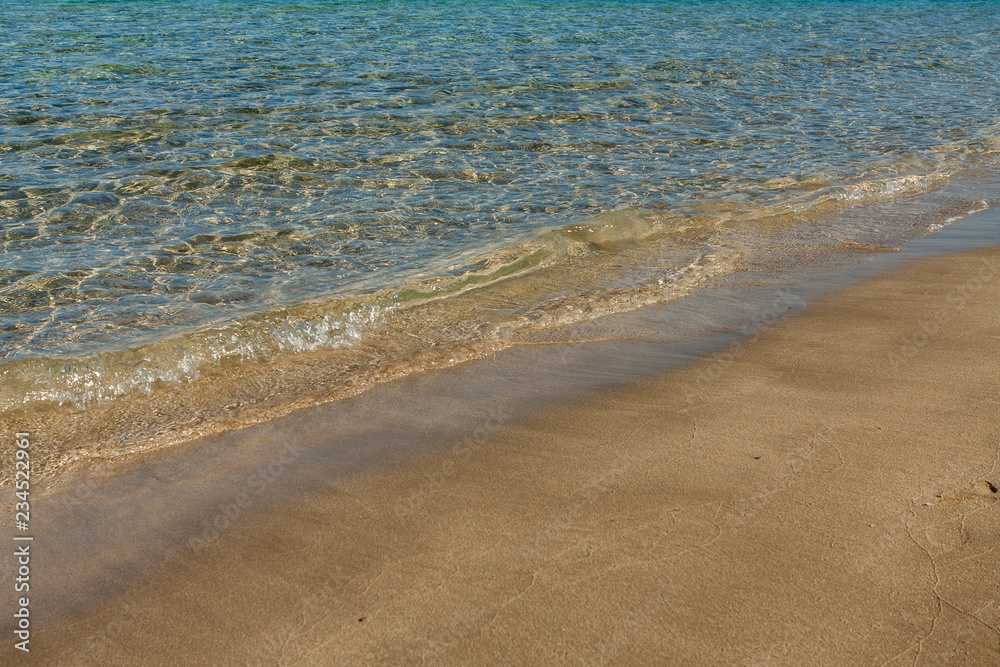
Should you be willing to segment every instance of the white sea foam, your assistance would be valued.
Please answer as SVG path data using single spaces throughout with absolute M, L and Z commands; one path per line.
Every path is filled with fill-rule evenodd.
M 937 231 L 949 225 L 964 219 L 972 215 L 980 213 L 989 209 L 988 203 L 985 200 L 980 202 L 980 205 L 973 208 L 965 212 L 965 213 L 949 217 L 942 223 L 933 223 L 927 228 L 931 231 Z

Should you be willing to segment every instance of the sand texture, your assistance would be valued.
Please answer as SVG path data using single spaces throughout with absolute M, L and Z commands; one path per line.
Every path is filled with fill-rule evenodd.
M 179 549 L 162 567 L 79 617 L 39 626 L 33 655 L 48 664 L 126 665 L 583 664 L 1000 665 L 1000 337 L 1000 250 L 994 249 L 918 261 L 828 297 L 795 316 L 686 368 L 539 410 L 516 424 L 315 488 L 266 511 L 250 514 L 196 549 Z

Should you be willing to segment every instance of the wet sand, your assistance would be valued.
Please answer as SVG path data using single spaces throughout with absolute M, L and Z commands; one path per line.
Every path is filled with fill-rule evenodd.
M 197 526 L 174 529 L 173 547 L 157 566 L 87 610 L 38 625 L 32 653 L 47 664 L 811 664 L 992 664 L 1000 660 L 1000 348 L 1000 248 L 918 261 L 824 298 L 803 312 L 676 371 L 543 407 L 530 416 L 457 438 L 442 434 L 436 448 L 333 479 L 318 478 L 262 505 L 250 484 Z M 257 481 L 265 488 L 313 455 L 293 443 Z M 123 565 L 110 555 L 105 570 Z

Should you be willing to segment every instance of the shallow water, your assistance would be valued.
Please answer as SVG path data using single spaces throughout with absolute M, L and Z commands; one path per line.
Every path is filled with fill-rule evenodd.
M 354 350 L 353 355 L 323 359 L 342 366 L 324 382 L 361 386 L 368 375 L 399 376 L 418 368 L 480 356 L 532 331 L 675 298 L 759 260 L 796 262 L 810 239 L 887 247 L 918 237 L 991 203 L 990 192 L 961 187 L 976 175 L 995 174 L 1000 143 L 1000 3 L 976 3 L 448 2 L 218 2 L 0 3 L 0 409 L 57 403 L 83 408 L 225 374 L 263 374 L 260 368 L 321 351 Z M 930 198 L 917 215 L 844 214 L 860 207 L 876 212 L 917 195 Z

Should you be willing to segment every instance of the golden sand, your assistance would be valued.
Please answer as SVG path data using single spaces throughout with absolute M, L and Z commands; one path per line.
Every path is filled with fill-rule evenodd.
M 741 343 L 678 371 L 542 409 L 523 421 L 481 438 L 454 443 L 245 516 L 217 539 L 169 560 L 163 567 L 76 618 L 38 626 L 37 653 L 48 664 L 304 664 L 677 664 L 886 665 L 1000 664 L 1000 286 L 1000 248 L 918 261 L 841 292 Z

